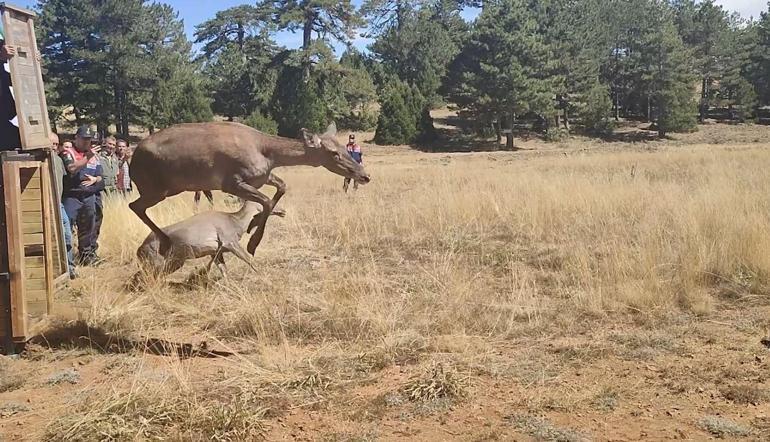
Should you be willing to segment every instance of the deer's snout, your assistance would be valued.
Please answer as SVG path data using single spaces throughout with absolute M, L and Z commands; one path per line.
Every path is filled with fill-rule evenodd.
M 363 175 L 357 179 L 360 184 L 366 184 L 370 182 L 371 180 L 370 176 L 366 175 Z

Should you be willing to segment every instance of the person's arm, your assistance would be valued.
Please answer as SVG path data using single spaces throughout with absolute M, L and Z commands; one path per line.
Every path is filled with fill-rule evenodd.
M 84 168 L 85 168 L 91 158 L 93 158 L 99 150 L 98 146 L 96 148 L 89 150 L 84 153 L 84 157 L 77 161 L 72 155 L 65 151 L 62 155 L 67 171 L 70 175 L 74 175 Z
M 82 182 L 83 187 L 88 187 L 92 192 L 97 193 L 105 189 L 105 186 L 103 176 L 103 169 L 101 165 L 98 165 L 94 174 L 95 175 L 90 175 L 86 174 L 86 181 Z

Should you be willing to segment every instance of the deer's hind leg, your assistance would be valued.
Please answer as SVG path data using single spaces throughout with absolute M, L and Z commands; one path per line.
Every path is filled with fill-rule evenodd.
M 258 272 L 257 268 L 253 264 L 249 255 L 239 242 L 233 242 L 226 245 L 225 250 L 230 252 L 250 266 L 254 272 Z
M 224 190 L 229 193 L 250 201 L 256 202 L 262 205 L 262 212 L 255 217 L 251 224 L 255 225 L 257 229 L 248 242 L 248 253 L 253 254 L 263 238 L 266 223 L 273 207 L 273 201 L 267 196 L 259 191 L 258 189 L 246 182 L 241 177 L 236 177 L 232 185 L 224 186 Z

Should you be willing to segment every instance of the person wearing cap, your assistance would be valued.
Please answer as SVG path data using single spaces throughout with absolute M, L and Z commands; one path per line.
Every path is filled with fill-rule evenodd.
M 98 154 L 100 150 L 97 135 L 85 124 L 78 129 L 73 148 L 65 149 L 61 156 L 67 172 L 63 184 L 63 205 L 70 220 L 74 221 L 78 229 L 78 258 L 81 265 L 93 265 L 99 261 L 96 251 L 97 238 L 95 229 L 97 196 L 104 188 L 103 173 Z
M 362 163 L 362 153 L 360 145 L 356 143 L 356 139 L 355 134 L 349 134 L 349 141 L 346 147 L 347 151 L 356 162 L 360 164 Z M 344 191 L 347 192 L 350 184 L 351 178 L 345 178 L 343 186 Z M 354 180 L 354 190 L 358 190 L 358 183 Z
M 63 161 L 60 155 L 63 153 L 63 148 L 60 142 L 58 135 L 52 132 L 49 136 L 51 142 L 52 154 L 52 161 L 54 173 L 54 187 L 59 199 L 62 199 L 63 181 L 66 171 Z M 63 205 L 60 201 L 60 208 L 62 225 L 67 257 L 68 270 L 70 279 L 75 279 L 77 275 L 75 269 L 74 256 L 72 248 L 72 227 L 68 216 Z
M 21 148 L 21 142 L 17 118 L 15 101 L 11 82 L 10 71 L 8 60 L 16 55 L 16 48 L 10 45 L 6 45 L 3 32 L 0 28 L 0 61 L 4 65 L 0 72 L 0 151 L 13 150 Z
M 95 208 L 94 243 L 94 253 L 98 252 L 98 239 L 100 235 L 103 220 L 104 198 L 107 194 L 113 194 L 116 190 L 116 182 L 118 171 L 118 159 L 115 153 L 117 141 L 114 136 L 108 136 L 103 140 L 99 154 L 99 161 L 102 168 L 102 181 L 104 185 L 104 189 L 96 195 Z

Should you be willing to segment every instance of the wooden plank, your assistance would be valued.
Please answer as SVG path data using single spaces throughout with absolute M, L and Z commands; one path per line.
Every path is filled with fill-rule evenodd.
M 44 268 L 44 257 L 40 256 L 28 256 L 24 258 L 25 262 L 25 267 L 28 271 L 31 268 Z
M 29 234 L 44 233 L 43 230 L 44 232 L 43 224 L 38 222 L 39 223 L 30 223 L 22 222 L 22 232 L 25 234 Z
M 39 211 L 22 211 L 22 223 L 27 224 L 37 223 L 42 225 L 42 213 Z
M 25 288 L 28 290 L 45 290 L 46 288 L 46 284 L 44 279 L 33 279 L 35 280 L 30 280 L 26 281 Z
M 24 296 L 26 285 L 24 278 L 25 269 L 23 237 L 21 231 L 21 223 L 19 168 L 12 162 L 4 162 L 2 166 L 3 170 L 3 179 L 8 247 L 8 268 L 10 276 L 11 300 L 11 319 L 14 338 L 26 338 L 27 328 L 27 322 L 26 307 L 24 301 Z
M 30 213 L 40 213 L 42 210 L 42 203 L 40 200 L 34 201 L 23 201 L 19 200 L 22 211 Z M 42 215 L 39 216 L 42 218 Z
M 35 267 L 31 268 L 25 268 L 26 272 L 25 275 L 27 280 L 41 279 L 42 280 L 46 278 L 46 271 L 45 267 Z
M 44 241 L 44 233 L 30 233 L 28 234 L 23 234 L 23 240 L 25 245 L 41 245 L 45 244 Z
M 44 297 L 42 299 L 34 301 L 28 301 L 26 307 L 29 316 L 33 318 L 39 318 L 45 316 L 48 312 L 47 307 L 47 303 Z M 45 292 L 41 291 L 42 296 L 45 296 Z
M 40 184 L 38 180 L 34 180 L 29 183 L 28 184 L 24 189 L 25 191 L 28 190 L 35 190 L 40 191 Z
M 64 240 L 64 234 L 61 215 L 61 195 L 57 192 L 51 192 L 51 199 L 52 215 L 50 220 L 53 224 L 52 233 L 54 265 L 54 286 L 56 286 L 56 281 L 63 275 L 68 275 L 68 265 L 66 247 Z M 54 186 L 55 180 L 55 169 L 52 157 L 55 154 L 49 150 L 47 153 L 47 168 L 41 170 L 49 175 L 49 180 Z
M 53 184 L 50 175 L 45 173 L 39 173 L 40 183 L 42 190 L 43 220 L 44 230 L 43 234 L 44 244 L 45 271 L 44 276 L 46 287 L 47 313 L 53 310 L 53 295 L 55 290 L 54 281 L 56 277 L 54 270 L 54 255 L 52 247 L 53 237 L 51 229 L 52 225 L 51 221 L 52 213 L 51 195 L 53 192 Z M 39 170 L 49 170 L 48 161 L 46 158 Z

